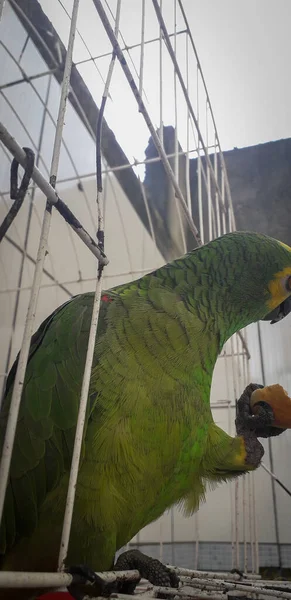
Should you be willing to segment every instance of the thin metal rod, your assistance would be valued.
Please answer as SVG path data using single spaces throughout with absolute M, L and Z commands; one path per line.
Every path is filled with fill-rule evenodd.
M 208 241 L 211 241 L 213 237 L 212 232 L 212 204 L 211 189 L 211 185 L 210 172 L 208 162 L 206 166 L 207 180 L 207 188 L 208 210 Z M 208 134 L 208 111 L 207 98 L 206 101 L 206 112 L 205 110 L 206 118 L 206 145 L 208 148 L 208 143 L 209 139 Z
M 36 588 L 52 588 L 67 587 L 73 582 L 73 577 L 71 574 L 58 572 L 26 572 L 0 571 L 0 588 L 15 588 L 19 589 Z M 129 581 L 137 580 L 139 577 L 139 572 L 136 570 L 131 570 L 129 571 L 119 571 L 97 572 L 96 574 L 107 583 L 124 580 Z
M 198 154 L 197 165 L 198 171 L 197 175 L 198 193 L 198 201 L 199 223 L 199 231 L 202 243 L 203 245 L 205 241 L 204 228 L 203 216 L 202 187 L 201 170 L 202 164 L 201 159 L 200 150 L 198 147 Z
M 77 480 L 78 476 L 83 436 L 83 432 L 85 423 L 89 388 L 95 345 L 102 288 L 102 274 L 97 280 L 90 329 L 82 386 L 77 425 L 76 430 L 74 447 L 72 459 L 70 475 L 62 534 L 58 565 L 60 571 L 63 567 L 67 554 L 69 542 L 72 520 Z
M 34 141 L 27 128 L 20 117 L 19 114 L 13 105 L 5 95 L 3 92 L 0 92 L 2 97 L 5 101 L 14 115 L 17 120 L 20 124 L 20 125 L 34 149 L 36 150 L 36 145 Z M 39 163 L 41 161 L 44 169 L 48 174 L 49 172 L 43 159 L 41 155 L 40 155 L 39 159 Z
M 175 145 L 174 150 L 175 154 L 174 165 L 174 174 L 178 182 L 179 180 L 179 164 L 178 151 L 179 153 L 178 144 L 178 112 L 177 89 L 177 73 L 174 67 L 174 118 L 175 124 L 174 141 Z M 177 55 L 177 38 L 176 34 L 177 28 L 177 0 L 174 0 L 174 50 L 175 58 Z
M 192 203 L 191 198 L 190 175 L 190 162 L 189 157 L 190 135 L 190 114 L 188 106 L 187 108 L 187 119 L 186 142 L 186 165 L 185 171 L 186 171 L 185 175 L 186 179 L 186 196 L 188 208 L 189 212 L 192 218 Z M 189 95 L 189 51 L 188 34 L 186 37 L 186 82 L 187 92 Z
M 105 12 L 100 1 L 101 0 L 94 0 L 94 4 L 99 15 L 103 23 L 105 29 L 115 51 L 125 75 L 132 90 L 138 104 L 140 112 L 142 113 L 150 132 L 155 145 L 162 160 L 166 172 L 181 203 L 182 208 L 187 220 L 190 229 L 198 245 L 201 243 L 198 234 L 196 227 L 190 215 L 183 195 L 178 183 L 175 178 L 173 171 L 163 148 L 159 137 L 155 129 L 148 112 L 145 107 L 124 56 Z
M 253 533 L 253 528 L 252 523 L 253 519 L 252 510 L 252 495 L 251 480 L 250 473 L 248 473 L 248 486 L 249 492 L 248 497 L 249 503 L 248 501 L 249 517 L 249 536 L 250 540 L 251 560 L 251 568 L 253 574 L 255 572 L 254 563 L 255 559 L 254 554 Z
M 193 570 L 181 567 L 177 567 L 172 565 L 168 565 L 169 568 L 180 576 L 183 577 L 199 579 L 208 579 L 213 580 L 211 579 L 227 580 L 231 579 L 232 580 L 241 581 L 241 577 L 239 574 L 226 572 L 220 572 L 197 570 Z M 256 580 L 260 580 L 259 583 L 261 583 L 261 576 L 257 575 L 248 574 L 244 574 L 247 580 Z
M 63 282 L 58 281 L 50 272 L 45 269 L 44 268 L 43 273 L 53 282 L 49 283 L 42 283 L 40 287 L 43 289 L 49 288 L 57 286 L 63 291 L 71 297 L 73 296 L 72 292 L 64 286 L 77 283 L 81 283 L 96 282 L 96 276 L 92 277 L 82 277 L 78 280 L 75 279 L 67 280 Z M 131 275 L 138 276 L 142 276 L 143 274 L 147 274 L 155 270 L 156 270 L 156 266 L 149 268 L 143 268 L 136 270 L 130 270 L 122 272 L 108 274 L 104 273 L 104 279 L 109 278 L 123 277 Z M 25 286 L 12 288 L 8 288 L 3 290 L 0 289 L 0 295 L 8 293 L 14 293 L 18 291 L 24 291 L 31 290 L 33 286 Z M 12 240 L 6 236 L 5 240 L 11 242 L 14 246 L 19 252 L 23 252 L 20 246 Z M 28 254 L 25 255 L 27 259 L 34 264 L 36 264 L 36 260 Z
M 139 93 L 142 98 L 143 88 L 144 64 L 144 60 L 145 38 L 145 0 L 142 0 L 142 10 L 141 29 L 141 33 L 140 54 L 140 60 L 139 81 Z
M 216 210 L 217 230 L 217 236 L 220 237 L 221 235 L 221 223 L 219 206 L 218 195 L 216 190 L 215 193 L 215 204 Z M 217 149 L 217 141 L 215 137 L 214 152 L 214 170 L 216 179 L 218 179 L 218 170 Z
M 244 566 L 242 571 L 247 572 L 248 565 L 247 554 L 247 550 L 246 529 L 246 477 L 247 476 L 243 475 L 242 488 L 242 492 L 243 498 L 242 496 L 243 510 L 243 564 Z
M 195 532 L 195 557 L 194 566 L 196 570 L 198 569 L 199 559 L 199 514 L 197 511 L 194 516 Z
M 18 277 L 18 288 L 16 292 L 16 296 L 14 305 L 12 322 L 11 327 L 11 332 L 6 360 L 5 370 L 8 374 L 8 370 L 11 358 L 13 342 L 18 314 L 22 284 L 25 263 L 25 259 L 28 258 L 27 251 L 28 241 L 30 232 L 31 222 L 33 211 L 33 205 L 36 187 L 34 183 L 31 195 L 24 237 L 24 244 L 23 246 Z M 46 106 L 48 104 L 52 78 L 49 77 L 46 93 L 44 107 L 40 129 L 35 163 L 37 167 L 40 161 L 46 117 Z M 6 234 L 5 239 L 12 243 L 10 236 Z M 2 385 L 5 387 L 6 383 L 6 377 Z M 16 243 L 14 243 L 14 247 L 16 247 Z M 33 264 L 37 264 L 35 260 Z
M 276 541 L 278 558 L 278 564 L 280 571 L 282 568 L 282 556 L 280 540 L 279 525 L 278 513 L 277 498 L 275 486 L 275 482 L 274 478 L 271 478 L 271 486 L 273 503 L 274 519 Z M 258 321 L 257 325 L 258 339 L 262 378 L 262 383 L 265 387 L 266 383 L 265 368 L 264 359 L 261 329 L 260 323 Z M 272 438 L 268 438 L 268 448 L 269 452 L 270 468 L 271 472 L 274 472 L 274 464 L 273 453 L 271 439 Z
M 170 511 L 171 527 L 171 559 L 173 564 L 175 564 L 176 560 L 175 559 L 175 526 L 174 511 L 174 507 L 171 507 Z
M 6 0 L 0 0 L 0 22 L 2 17 L 5 1 Z
M 24 70 L 19 64 L 7 46 L 0 41 L 0 43 L 8 54 L 15 65 L 21 72 L 26 81 L 30 84 L 30 86 L 45 109 L 46 113 L 55 127 L 56 127 L 56 122 L 53 116 L 48 108 L 46 101 L 42 97 L 33 83 Z M 67 154 L 72 166 L 75 173 L 76 177 L 71 179 L 80 181 L 80 176 L 79 174 L 72 156 L 69 150 L 68 146 L 63 137 L 62 144 Z M 3 96 L 18 120 L 20 121 L 22 127 L 25 128 L 24 124 L 15 110 L 13 106 L 8 100 L 4 94 Z M 82 190 L 90 216 L 94 220 L 93 216 L 91 213 L 91 208 L 87 196 L 86 192 Z M 40 154 L 40 159 L 42 162 L 44 169 L 48 172 L 46 165 Z M 71 232 L 69 232 L 72 244 L 75 246 L 73 237 L 71 237 Z M 34 144 L 33 140 L 27 131 L 28 138 L 31 139 L 33 146 Z M 39 160 L 37 163 L 37 167 L 39 167 Z M 53 68 L 52 73 L 56 70 Z M 48 80 L 51 81 L 51 76 Z
M 258 535 L 257 527 L 256 508 L 255 486 L 254 472 L 251 472 L 252 487 L 253 503 L 253 517 L 254 535 L 255 557 L 255 562 L 254 569 L 255 573 L 259 573 L 259 556 Z
M 102 170 L 102 174 L 113 173 L 117 171 L 123 170 L 141 165 L 144 165 L 161 161 L 160 155 L 155 157 L 151 158 L 139 161 L 140 160 L 135 159 L 134 162 L 123 165 L 119 165 L 114 167 L 104 168 Z M 83 174 L 76 173 L 76 175 L 64 178 L 58 180 L 57 185 L 73 181 L 80 181 L 83 179 L 92 178 L 96 176 L 96 172 L 91 172 Z M 198 149 L 196 148 L 185 152 L 181 150 L 178 154 L 178 156 L 187 156 L 187 154 L 198 153 Z M 167 158 L 173 158 L 175 155 L 175 153 L 166 153 Z M 9 190 L 4 191 L 0 193 L 4 196 L 9 194 Z M 33 189 L 31 185 L 31 187 L 27 189 Z M 73 168 L 74 168 L 73 162 L 72 164 Z
M 77 66 L 103 58 L 110 56 L 111 56 L 112 52 L 107 52 L 100 55 L 90 57 L 90 58 L 80 60 L 75 62 L 76 67 Z M 140 48 L 141 44 L 140 42 L 138 43 L 121 47 L 122 52 L 135 49 Z M 147 40 L 144 41 L 144 45 L 147 45 L 153 43 L 159 42 L 159 37 L 157 37 Z M 176 35 L 180 35 L 188 33 L 186 29 L 182 29 L 184 30 L 179 30 Z M 170 32 L 169 37 L 173 37 L 175 33 L 171 33 Z
M 221 204 L 222 211 L 224 208 L 221 199 L 220 189 L 216 180 L 214 172 L 211 163 L 206 145 L 204 143 L 203 137 L 200 129 L 199 124 L 195 115 L 192 104 L 188 95 L 185 83 L 180 69 L 173 50 L 167 29 L 158 4 L 158 0 L 152 0 L 157 16 L 158 20 L 163 31 L 164 40 L 171 59 L 174 65 L 186 103 L 189 109 L 191 116 L 196 128 L 197 132 L 198 138 L 203 149 L 205 155 L 205 159 L 209 167 L 211 178 L 214 186 L 218 193 Z
M 162 515 L 159 520 L 159 559 L 162 563 L 163 561 L 163 525 L 164 515 Z
M 2 91 L 8 88 L 10 88 L 16 85 L 17 85 L 30 82 L 36 79 L 47 76 L 54 73 L 57 69 L 50 69 L 44 72 L 35 74 L 30 76 L 26 76 L 26 75 L 19 79 L 7 83 L 0 86 L 0 91 Z M 4 46 L 3 42 L 0 44 Z
M 222 168 L 225 174 L 226 183 L 227 199 L 229 204 L 233 207 L 229 182 L 223 153 L 222 151 L 215 120 L 211 102 L 203 73 L 198 55 L 192 34 L 183 4 L 183 0 L 178 0 L 180 9 L 183 17 L 186 28 L 196 60 L 201 77 L 209 108 L 211 114 L 214 131 L 216 140 L 218 144 L 221 163 Z M 235 225 L 235 218 L 234 221 L 234 228 L 236 228 Z
M 237 478 L 235 481 L 235 566 L 238 570 L 240 565 L 239 548 L 239 483 Z
M 73 221 L 67 221 L 70 226 L 96 257 L 104 264 L 108 264 L 108 259 L 103 254 L 96 243 L 70 211 Z M 52 186 L 44 177 L 37 167 L 35 166 L 33 171 L 32 178 L 47 198 L 50 204 L 54 204 L 57 209 L 60 213 L 64 204 Z M 14 138 L 11 135 L 2 123 L 0 121 L 0 139 L 2 142 L 11 153 L 19 162 L 23 166 L 25 166 L 25 153 Z
M 44 268 L 43 273 L 53 282 L 46 284 L 41 284 L 41 288 L 52 287 L 58 286 L 64 292 L 71 297 L 73 294 L 65 286 L 68 284 L 72 284 L 76 283 L 76 279 L 65 282 L 60 282 L 56 279 L 54 275 Z M 26 257 L 25 258 L 35 265 L 37 260 L 28 253 L 18 244 L 13 239 L 6 235 L 4 240 L 9 243 L 22 254 Z M 9 288 L 2 290 L 0 290 L 0 294 L 10 293 L 14 293 L 14 292 L 31 290 L 32 286 L 20 286 L 13 288 Z M 82 281 L 95 281 L 96 278 L 89 278 L 87 279 L 82 279 Z
M 245 585 L 241 583 L 235 583 L 230 581 L 216 580 L 212 580 L 196 578 L 190 579 L 188 585 L 195 588 L 198 587 L 202 587 L 205 589 L 210 589 L 225 591 L 232 590 L 243 591 L 248 595 L 259 594 L 265 596 L 274 596 L 288 600 L 291 600 L 291 593 L 280 590 L 276 590 L 265 587 L 263 588 L 256 585 L 249 581 Z M 155 590 L 161 593 L 168 589 L 171 595 L 179 595 L 178 591 L 172 588 L 159 588 Z M 190 590 L 183 593 L 187 595 L 195 596 L 196 592 L 190 594 Z
M 156 240 L 155 233 L 153 225 L 150 211 L 149 207 L 148 200 L 144 185 L 139 176 L 139 181 L 142 195 L 144 202 L 146 210 L 149 223 L 149 227 L 151 234 L 152 239 L 155 246 L 156 248 Z M 154 269 L 149 269 L 152 270 Z
M 222 167 L 221 168 L 221 191 L 222 201 L 225 206 L 225 173 Z M 226 218 L 225 211 L 226 210 L 222 211 L 222 233 L 225 234 L 226 232 Z
M 164 145 L 163 134 L 163 49 L 162 34 L 162 30 L 160 26 L 159 31 L 159 95 L 160 123 L 159 134 L 162 146 Z M 162 0 L 160 0 L 160 9 L 162 12 Z
M 26 369 L 29 353 L 30 343 L 34 322 L 36 309 L 47 245 L 51 219 L 51 210 L 47 204 L 44 215 L 37 257 L 37 261 L 33 280 L 33 284 L 27 314 L 23 337 L 23 341 L 21 346 L 11 401 L 2 452 L 0 467 L 0 524 L 2 519 L 5 498 L 16 430 L 22 391 L 24 383 Z M 62 86 L 53 156 L 52 157 L 50 181 L 53 185 L 56 180 L 66 105 L 68 95 L 71 69 L 74 38 L 79 0 L 74 0 L 72 16 L 66 60 L 64 70 L 64 77 Z M 3 142 L 3 132 L 6 141 L 12 140 L 12 146 L 15 141 L 0 125 L 0 136 Z M 21 153 L 25 155 L 24 151 L 20 149 Z
M 280 486 L 290 497 L 291 495 L 291 490 L 286 487 L 275 475 L 262 461 L 260 465 Z
M 68 550 L 73 514 L 82 447 L 88 400 L 88 396 L 94 355 L 102 289 L 103 275 L 103 269 L 101 263 L 99 265 L 91 321 L 85 366 L 84 370 L 78 416 L 71 467 L 63 525 L 58 565 L 59 570 L 63 570 Z M 116 56 L 114 50 L 113 52 L 108 71 L 103 93 L 100 111 L 97 124 L 96 143 L 96 166 L 98 226 L 97 237 L 102 250 L 104 247 L 104 217 L 102 177 L 101 158 L 101 145 L 102 123 L 105 106 L 108 97 Z M 116 40 L 118 35 L 120 18 L 121 0 L 118 0 L 116 9 L 115 32 Z

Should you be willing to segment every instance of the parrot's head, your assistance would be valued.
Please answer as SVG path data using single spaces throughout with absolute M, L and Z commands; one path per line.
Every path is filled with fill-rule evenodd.
M 262 320 L 270 321 L 273 324 L 281 320 L 290 313 L 291 309 L 291 248 L 283 243 L 272 238 L 264 237 L 261 250 L 262 258 L 262 263 L 266 275 L 263 293 L 264 301 L 262 307 L 262 312 L 267 311 Z
M 216 267 L 219 271 L 219 288 L 216 295 L 221 298 L 220 305 L 223 309 L 225 325 L 227 329 L 226 320 L 229 314 L 229 321 L 228 336 L 248 324 L 261 320 L 266 320 L 275 324 L 291 312 L 291 248 L 283 243 L 267 236 L 261 234 L 244 232 L 236 232 L 220 237 L 212 243 L 217 244 L 216 249 L 219 263 Z

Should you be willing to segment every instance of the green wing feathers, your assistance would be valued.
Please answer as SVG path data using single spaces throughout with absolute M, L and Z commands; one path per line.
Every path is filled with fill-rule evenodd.
M 46 496 L 58 483 L 63 475 L 70 467 L 80 395 L 80 385 L 84 368 L 92 310 L 93 294 L 84 294 L 73 299 L 55 311 L 41 326 L 32 339 L 16 434 L 0 539 L 0 553 L 4 554 L 20 537 L 29 536 L 37 525 L 39 508 Z M 10 373 L 6 389 L 6 395 L 0 417 L 0 450 L 2 450 L 4 436 L 16 369 L 16 362 Z M 102 307 L 100 318 L 100 328 L 102 328 L 102 315 L 106 307 Z

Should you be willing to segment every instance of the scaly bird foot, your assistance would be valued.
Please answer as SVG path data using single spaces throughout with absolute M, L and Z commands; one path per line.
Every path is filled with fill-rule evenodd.
M 249 435 L 251 431 L 257 437 L 267 438 L 273 436 L 278 435 L 284 431 L 284 429 L 274 426 L 274 413 L 272 407 L 265 401 L 256 402 L 256 414 L 252 414 L 251 403 L 251 399 L 252 393 L 256 390 L 265 388 L 262 385 L 250 383 L 245 389 L 237 403 L 237 408 L 236 427 L 238 435 Z
M 130 570 L 137 569 L 139 572 L 141 577 L 146 579 L 155 586 L 179 588 L 179 580 L 178 576 L 158 560 L 145 555 L 137 549 L 133 549 L 125 552 L 119 556 L 115 565 L 114 566 L 114 570 Z M 123 582 L 119 591 L 128 594 L 133 594 L 136 582 L 132 583 Z

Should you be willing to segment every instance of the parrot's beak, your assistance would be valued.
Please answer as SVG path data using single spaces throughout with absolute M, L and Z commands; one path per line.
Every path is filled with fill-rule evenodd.
M 262 320 L 267 321 L 271 321 L 271 324 L 277 323 L 281 320 L 291 312 L 291 296 L 288 297 L 288 298 L 284 300 L 281 304 L 265 316 Z
M 272 426 L 284 429 L 291 428 L 291 399 L 281 385 L 276 384 L 274 385 L 268 386 L 256 390 L 252 393 L 250 402 L 253 414 L 256 414 L 260 402 L 265 402 L 272 408 L 274 416 L 274 421 Z

